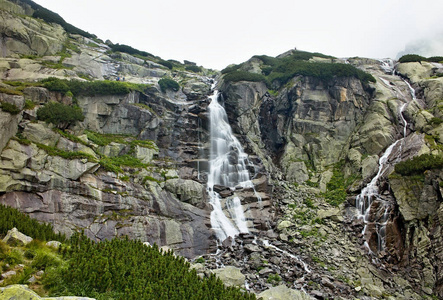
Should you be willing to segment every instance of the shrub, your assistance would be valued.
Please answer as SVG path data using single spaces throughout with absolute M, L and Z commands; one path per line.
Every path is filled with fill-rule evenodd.
M 443 56 L 435 56 L 427 58 L 427 61 L 430 62 L 434 62 L 439 63 L 443 62 Z
M 158 63 L 166 67 L 171 70 L 173 69 L 173 64 L 171 62 L 163 60 L 159 60 L 161 61 L 158 61 Z
M 52 225 L 39 223 L 37 220 L 33 219 L 14 208 L 3 205 L 0 205 L 0 235 L 6 235 L 7 231 L 15 227 L 21 232 L 26 235 L 33 237 L 34 239 L 47 240 L 57 240 L 62 242 L 66 240 L 65 236 L 58 234 L 54 233 Z
M 238 64 L 236 65 L 232 65 L 225 68 L 221 71 L 221 74 L 225 74 L 233 72 L 233 71 L 237 71 L 242 65 L 243 64 Z
M 179 91 L 180 87 L 180 86 L 177 82 L 172 79 L 168 78 L 161 78 L 158 83 L 160 86 L 162 92 L 167 92 L 165 91 L 169 89 L 172 90 L 176 92 Z
M 84 117 L 81 108 L 78 107 L 65 105 L 61 103 L 55 102 L 50 102 L 45 105 L 37 110 L 37 118 L 48 123 L 52 123 L 60 129 L 65 129 L 71 125 L 75 124 L 78 121 L 83 121 Z
M 185 65 L 185 70 L 197 73 L 202 71 L 201 67 L 194 65 L 187 65 L 186 67 Z
M 141 92 L 145 89 L 146 85 L 140 84 L 136 84 L 125 82 L 103 80 L 105 81 L 88 81 L 68 80 L 51 77 L 52 78 L 45 79 L 41 81 L 44 87 L 51 91 L 60 92 L 65 95 L 69 95 L 69 93 L 74 96 L 86 96 L 109 95 L 122 95 L 127 94 L 132 91 L 139 91 Z
M 334 165 L 333 171 L 333 175 L 330 180 L 327 184 L 327 191 L 323 195 L 325 198 L 326 202 L 334 206 L 338 206 L 344 202 L 347 198 L 347 194 L 346 190 L 357 178 L 357 176 L 350 176 L 346 178 L 341 170 L 342 164 L 344 163 L 340 162 Z
M 108 240 L 98 243 L 94 243 L 82 235 L 74 235 L 71 241 L 71 250 L 66 254 L 67 262 L 67 268 L 61 267 L 48 271 L 43 283 L 49 288 L 53 295 L 61 295 L 74 294 L 103 299 L 200 299 L 256 299 L 255 294 L 243 293 L 237 288 L 224 286 L 220 279 L 212 275 L 208 278 L 199 278 L 195 270 L 190 270 L 190 264 L 182 257 L 175 257 L 171 251 L 165 252 L 159 251 L 158 246 L 148 247 L 137 241 L 132 241 L 127 238 Z
M 406 54 L 408 55 L 403 55 L 398 61 L 401 63 L 414 62 L 419 62 L 428 60 L 424 57 L 416 54 Z
M 69 85 L 67 80 L 62 80 L 57 78 L 51 77 L 42 81 L 44 87 L 51 91 L 58 92 L 63 93 L 61 94 L 66 94 L 70 89 Z
M 0 108 L 5 112 L 7 112 L 13 115 L 17 115 L 21 111 L 16 105 L 6 102 L 2 102 L 4 103 L 0 103 Z
M 430 154 L 422 154 L 424 155 L 417 156 L 405 161 L 403 161 L 395 165 L 395 172 L 401 175 L 407 176 L 414 175 L 418 175 L 423 174 L 426 170 L 437 169 L 441 169 L 443 166 L 443 156 L 438 156 Z
M 116 43 L 118 44 L 115 44 L 109 45 L 112 51 L 117 52 L 122 52 L 127 53 L 133 55 L 137 55 L 145 57 L 153 57 L 153 55 L 147 52 L 139 50 L 127 45 Z

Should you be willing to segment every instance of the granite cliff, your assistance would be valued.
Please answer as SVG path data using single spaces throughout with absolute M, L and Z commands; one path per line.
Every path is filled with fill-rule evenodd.
M 190 62 L 165 61 L 159 57 L 106 41 L 58 23 L 47 22 L 35 17 L 39 8 L 20 1 L 0 1 L 0 102 L 0 203 L 15 207 L 38 220 L 51 223 L 56 230 L 68 234 L 81 229 L 92 239 L 98 241 L 124 235 L 171 248 L 190 259 L 203 258 L 206 263 L 193 265 L 203 275 L 223 264 L 240 268 L 251 290 L 258 293 L 280 283 L 305 291 L 315 298 L 408 299 L 443 297 L 442 233 L 443 215 L 441 183 L 443 174 L 436 163 L 407 174 L 394 165 L 413 164 L 412 158 L 441 158 L 443 134 L 441 103 L 443 96 L 443 65 L 434 61 L 402 62 L 361 58 L 338 59 L 320 54 L 291 50 L 275 58 L 256 56 L 244 63 L 226 68 L 222 73 L 196 66 Z M 214 83 L 219 91 L 231 125 L 249 157 L 255 192 L 250 189 L 238 190 L 251 234 L 240 234 L 233 245 L 229 240 L 218 246 L 212 228 L 206 186 L 209 152 L 208 106 Z M 50 102 L 78 105 L 85 119 L 62 130 L 37 118 L 37 110 Z M 357 198 L 380 170 L 379 159 L 396 140 L 383 173 L 377 181 L 377 199 L 369 204 L 369 212 L 363 221 L 356 207 Z M 125 92 L 89 93 L 58 89 L 42 80 L 50 78 L 61 85 L 67 79 L 87 84 L 91 82 L 109 82 L 126 88 Z M 179 88 L 163 87 L 160 81 L 166 78 L 179 84 Z M 231 190 L 218 186 L 219 192 L 225 198 L 233 197 Z

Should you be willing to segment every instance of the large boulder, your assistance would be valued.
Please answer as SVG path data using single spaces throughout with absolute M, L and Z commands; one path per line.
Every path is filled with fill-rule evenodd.
M 232 266 L 227 266 L 227 267 L 219 269 L 212 270 L 212 272 L 222 280 L 224 284 L 228 286 L 232 286 L 243 287 L 245 284 L 245 275 L 241 273 L 240 269 L 237 268 Z
M 259 294 L 258 297 L 263 299 L 264 300 L 313 300 L 310 296 L 303 292 L 292 289 L 289 288 L 284 285 L 279 285 L 281 286 L 273 287 Z
M 397 71 L 404 76 L 408 78 L 413 82 L 418 82 L 426 78 L 428 78 L 433 74 L 432 70 L 434 67 L 432 63 L 421 61 L 423 62 L 416 62 L 400 63 L 397 67 Z
M 166 181 L 165 188 L 169 191 L 177 196 L 177 198 L 184 202 L 188 202 L 192 205 L 199 207 L 204 207 L 206 203 L 206 195 L 204 186 L 202 184 L 192 180 L 186 180 L 177 178 L 175 179 L 171 179 Z
M 12 285 L 0 288 L 0 298 L 4 300 L 17 300 L 21 299 L 32 300 L 95 300 L 94 298 L 69 296 L 65 297 L 41 297 L 35 292 L 30 289 L 25 285 L 20 285 Z
M 19 231 L 18 230 L 18 229 L 14 227 L 13 229 L 9 230 L 3 241 L 4 242 L 8 244 L 17 245 L 25 245 L 30 243 L 31 241 L 32 243 L 33 238 L 29 237 Z
M 424 184 L 421 180 L 414 177 L 408 177 L 404 176 L 399 178 L 396 177 L 390 178 L 390 185 L 399 206 L 399 210 L 406 221 L 419 220 L 424 219 L 435 214 L 440 205 L 439 195 L 432 185 Z

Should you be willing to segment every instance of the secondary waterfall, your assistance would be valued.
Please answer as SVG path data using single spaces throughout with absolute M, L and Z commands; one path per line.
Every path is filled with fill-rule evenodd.
M 237 188 L 254 188 L 247 169 L 248 163 L 248 157 L 237 138 L 233 134 L 224 107 L 218 102 L 219 94 L 217 90 L 214 90 L 209 107 L 210 119 L 210 146 L 209 169 L 207 188 L 213 210 L 211 213 L 211 225 L 216 234 L 218 240 L 222 241 L 229 237 L 233 237 L 241 232 L 246 233 L 248 229 L 241 202 L 239 197 L 235 196 L 223 199 L 216 190 L 213 188 L 219 186 L 230 188 L 233 192 Z
M 388 221 L 389 216 L 388 214 L 389 206 L 387 202 L 379 193 L 379 189 L 378 184 L 380 179 L 385 175 L 389 168 L 399 162 L 403 144 L 407 133 L 407 122 L 403 114 L 403 113 L 406 108 L 408 103 L 405 103 L 400 106 L 398 115 L 404 127 L 403 130 L 403 137 L 390 145 L 379 159 L 379 166 L 377 174 L 361 192 L 356 198 L 356 208 L 358 209 L 358 213 L 357 217 L 364 220 L 364 228 L 362 233 L 364 236 L 370 221 L 371 211 L 371 207 L 374 201 L 378 201 L 381 207 L 378 211 L 384 211 L 384 214 L 379 213 L 375 222 L 375 231 L 377 235 L 377 251 L 380 252 L 384 250 L 385 246 L 386 225 Z M 403 80 L 407 86 L 411 95 L 412 99 L 416 99 L 414 90 L 407 81 Z M 395 72 L 391 69 L 391 65 L 385 63 L 382 67 L 387 73 L 391 73 Z M 380 77 L 380 78 L 387 86 L 392 86 L 389 82 Z M 371 252 L 371 250 L 367 241 L 365 241 L 365 245 Z M 400 143 L 399 147 L 396 146 Z

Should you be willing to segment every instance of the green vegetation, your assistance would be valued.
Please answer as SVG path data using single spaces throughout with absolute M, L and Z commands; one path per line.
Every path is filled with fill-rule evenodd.
M 225 74 L 226 75 L 222 78 L 227 82 L 237 82 L 241 81 L 260 82 L 266 82 L 266 78 L 263 74 L 252 73 L 244 71 L 240 71 L 236 70 Z
M 62 157 L 62 158 L 71 160 L 74 159 L 87 159 L 87 160 L 92 162 L 96 162 L 96 159 L 90 154 L 79 151 L 67 151 L 59 149 L 55 147 L 53 147 L 38 143 L 36 143 L 37 147 L 45 151 L 51 156 L 57 156 Z
M 375 78 L 371 75 L 348 64 L 324 62 L 307 61 L 314 57 L 318 57 L 332 59 L 333 57 L 317 53 L 313 53 L 302 51 L 295 51 L 292 55 L 282 58 L 276 58 L 263 55 L 253 57 L 260 60 L 264 63 L 261 66 L 262 74 L 252 73 L 241 70 L 242 64 L 230 66 L 222 70 L 224 80 L 230 82 L 246 81 L 265 82 L 270 89 L 277 89 L 286 84 L 289 80 L 298 75 L 313 77 L 325 82 L 329 81 L 335 77 L 354 77 L 365 83 L 370 82 L 375 82 Z
M 30 5 L 34 12 L 32 17 L 41 19 L 48 23 L 55 23 L 61 25 L 68 33 L 75 34 L 79 34 L 86 37 L 90 38 L 94 38 L 95 36 L 76 27 L 68 23 L 59 15 L 45 8 L 30 0 L 17 0 L 20 2 Z
M 122 44 L 117 44 L 119 43 L 110 45 L 109 46 L 113 52 L 123 52 L 128 54 L 141 56 L 144 57 L 154 57 L 153 55 L 147 52 L 138 50 L 130 46 Z
M 185 68 L 186 71 L 192 71 L 190 72 L 198 73 L 202 71 L 202 68 L 198 66 L 194 65 L 186 65 Z
M 132 241 L 127 238 L 109 240 L 98 243 L 93 242 L 81 234 L 74 234 L 70 240 L 66 241 L 65 237 L 54 233 L 50 225 L 41 224 L 13 208 L 0 205 L 0 235 L 4 235 L 6 231 L 15 226 L 23 233 L 35 239 L 25 246 L 10 246 L 0 241 L 0 272 L 12 269 L 18 264 L 24 264 L 24 268 L 17 271 L 17 275 L 10 277 L 2 282 L 2 286 L 13 284 L 24 284 L 39 270 L 45 270 L 43 278 L 36 276 L 37 280 L 33 287 L 39 289 L 40 293 L 52 296 L 73 295 L 93 297 L 99 300 L 116 299 L 249 299 L 256 299 L 254 294 L 244 293 L 238 288 L 224 286 L 221 280 L 212 275 L 208 278 L 200 278 L 195 271 L 190 269 L 190 264 L 182 257 L 175 257 L 171 251 L 163 252 L 155 245 L 149 248 L 138 241 Z M 63 244 L 57 250 L 45 245 L 44 240 L 60 240 Z
M 68 139 L 73 142 L 85 145 L 86 146 L 88 146 L 88 143 L 85 141 L 81 139 L 76 136 L 65 131 L 61 130 L 57 128 L 55 128 L 52 130 L 64 137 Z
M 426 170 L 437 169 L 441 169 L 443 166 L 443 156 L 440 155 L 425 154 L 417 156 L 405 161 L 403 161 L 395 165 L 395 172 L 401 175 L 405 176 L 418 175 L 423 174 Z
M 281 278 L 278 274 L 270 274 L 268 277 L 267 282 L 273 284 L 274 286 L 278 284 L 282 279 Z
M 233 72 L 238 70 L 243 64 L 238 64 L 236 65 L 232 65 L 227 67 L 221 71 L 221 74 L 225 74 Z
M 338 206 L 343 203 L 346 199 L 347 195 L 346 189 L 357 179 L 357 176 L 350 176 L 347 178 L 345 178 L 343 173 L 341 170 L 343 162 L 341 162 L 334 165 L 333 170 L 333 175 L 331 179 L 327 185 L 327 191 L 323 195 L 325 198 L 326 202 L 334 206 Z
M 96 144 L 100 146 L 104 146 L 108 145 L 112 142 L 117 143 L 129 145 L 133 148 L 133 147 L 138 146 L 147 148 L 152 149 L 158 149 L 158 148 L 154 141 L 148 140 L 139 140 L 134 137 L 129 135 L 111 134 L 103 134 L 95 132 L 89 131 L 85 131 L 86 134 L 89 140 Z
M 176 92 L 179 91 L 180 87 L 180 86 L 175 80 L 168 78 L 163 78 L 159 80 L 158 83 L 160 86 L 162 92 L 167 92 L 165 91 L 169 89 L 172 90 Z
M 0 102 L 0 109 L 13 115 L 17 115 L 21 111 L 16 105 L 6 102 Z
M 441 56 L 435 56 L 427 58 L 416 54 L 406 54 L 408 55 L 404 55 L 398 60 L 400 63 L 417 62 L 425 61 L 430 62 L 441 62 L 443 61 L 443 57 Z
M 27 99 L 26 98 L 25 103 L 24 109 L 26 110 L 30 110 L 34 109 L 36 105 L 33 101 Z
M 15 227 L 21 232 L 27 235 L 37 239 L 44 240 L 55 240 L 63 242 L 67 239 L 64 237 L 66 236 L 54 233 L 53 228 L 50 224 L 43 224 L 18 211 L 17 209 L 0 204 L 0 235 L 6 235 L 7 231 Z
M 158 61 L 158 63 L 166 67 L 171 70 L 173 69 L 173 64 L 171 62 L 163 60 L 159 60 L 161 61 Z
M 104 169 L 118 174 L 123 172 L 121 168 L 123 166 L 125 166 L 135 168 L 144 168 L 148 166 L 148 164 L 144 164 L 138 159 L 132 156 L 128 155 L 120 155 L 122 156 L 110 157 L 104 157 L 100 160 L 100 164 L 102 165 Z
M 22 92 L 12 88 L 9 88 L 0 86 L 0 93 L 3 93 L 11 95 L 18 95 L 20 96 L 24 94 Z
M 68 260 L 66 266 L 49 270 L 44 281 L 53 296 L 72 294 L 100 299 L 247 299 L 255 299 L 255 295 L 241 292 L 238 288 L 226 287 L 213 275 L 208 278 L 199 279 L 195 270 L 190 270 L 190 264 L 181 257 L 174 257 L 172 251 L 161 252 L 156 245 L 148 247 L 137 241 L 133 241 L 126 239 L 115 239 L 98 243 L 94 243 L 81 235 L 74 235 L 71 241 L 71 248 L 63 257 Z
M 69 92 L 71 92 L 73 96 L 87 96 L 110 95 L 122 95 L 130 93 L 132 91 L 138 91 L 143 92 L 147 85 L 139 84 L 135 84 L 127 82 L 115 81 L 110 81 L 106 80 L 102 81 L 88 81 L 68 80 L 51 77 L 41 81 L 41 85 L 51 91 L 59 92 L 65 95 Z
M 48 123 L 52 123 L 60 129 L 65 129 L 74 124 L 78 121 L 83 121 L 84 117 L 81 108 L 75 106 L 71 106 L 65 105 L 61 103 L 55 102 L 49 102 L 42 107 L 37 110 L 37 118 Z

